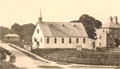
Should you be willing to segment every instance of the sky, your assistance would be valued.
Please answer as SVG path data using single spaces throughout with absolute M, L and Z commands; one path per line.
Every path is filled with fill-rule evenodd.
M 118 16 L 119 19 L 120 17 L 120 0 L 0 0 L 0 26 L 9 27 L 9 28 L 15 23 L 17 23 L 21 25 L 31 23 L 36 24 L 40 15 L 40 8 L 41 10 L 43 21 L 60 22 L 68 22 L 70 21 L 79 19 L 80 16 L 84 14 L 87 14 L 94 17 L 99 20 L 103 22 L 101 23 L 104 23 L 108 21 L 109 16 Z

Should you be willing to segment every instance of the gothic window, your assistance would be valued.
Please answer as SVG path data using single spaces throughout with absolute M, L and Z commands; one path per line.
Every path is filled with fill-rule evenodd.
M 62 38 L 62 43 L 64 43 L 64 38 Z
M 79 39 L 77 37 L 76 39 L 76 43 L 79 43 Z
M 37 40 L 37 46 L 39 46 L 39 42 Z
M 69 42 L 70 43 L 72 43 L 72 39 L 70 37 Z
M 50 39 L 48 38 L 47 38 L 47 42 L 48 44 Z
M 41 43 L 42 41 L 42 36 L 41 38 Z
M 39 33 L 39 29 L 37 29 L 37 33 Z
M 34 38 L 34 42 L 38 41 L 36 40 L 38 39 Z
M 85 43 L 86 42 L 84 37 L 83 39 L 83 43 Z
M 99 44 L 100 48 L 101 46 L 101 41 Z
M 55 38 L 54 41 L 54 43 L 57 43 L 57 38 Z
M 104 30 L 103 31 L 104 33 Z
M 101 39 L 101 36 L 99 36 L 99 39 Z

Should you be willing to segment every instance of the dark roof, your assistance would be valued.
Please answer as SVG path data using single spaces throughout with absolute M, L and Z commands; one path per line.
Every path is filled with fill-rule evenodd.
M 43 22 L 39 23 L 39 25 L 42 31 L 44 36 L 77 36 L 88 37 L 88 36 L 82 24 L 83 23 L 76 23 L 62 22 Z

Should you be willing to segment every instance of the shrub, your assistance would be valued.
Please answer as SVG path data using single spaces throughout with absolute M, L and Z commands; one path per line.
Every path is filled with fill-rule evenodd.
M 99 51 L 104 51 L 102 52 L 106 51 L 106 47 L 96 47 L 96 50 Z

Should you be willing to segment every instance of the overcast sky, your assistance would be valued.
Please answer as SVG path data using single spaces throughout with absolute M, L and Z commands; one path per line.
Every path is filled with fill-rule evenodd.
M 0 0 L 0 26 L 10 27 L 15 23 L 17 23 L 21 25 L 24 24 L 31 23 L 36 24 L 37 21 L 39 16 L 40 16 L 40 8 L 41 8 L 43 20 L 44 21 L 66 22 L 68 22 L 72 20 L 76 20 L 83 14 L 88 14 L 103 22 L 107 22 L 109 16 L 118 16 L 120 19 L 120 0 Z

